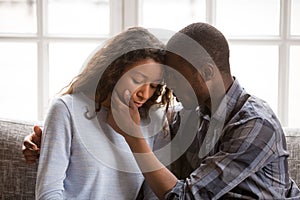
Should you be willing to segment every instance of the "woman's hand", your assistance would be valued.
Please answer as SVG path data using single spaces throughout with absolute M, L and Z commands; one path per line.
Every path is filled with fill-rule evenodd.
M 132 100 L 130 92 L 127 89 L 121 97 L 117 92 L 113 92 L 111 99 L 111 106 L 108 114 L 108 118 L 107 121 L 113 129 L 125 137 L 143 137 L 141 133 L 140 126 L 140 115 L 137 107 Z
M 145 178 L 149 185 L 157 196 L 161 199 L 163 199 L 166 192 L 173 188 L 177 184 L 177 179 L 156 157 L 152 151 L 150 147 L 144 138 L 141 132 L 140 125 L 140 117 L 138 109 L 134 103 L 128 90 L 124 94 L 124 98 L 117 95 L 117 93 L 113 93 L 111 100 L 111 106 L 110 113 L 108 117 L 108 123 L 118 132 L 125 137 L 125 139 L 134 155 L 137 163 Z M 124 99 L 125 103 L 124 102 L 120 99 Z

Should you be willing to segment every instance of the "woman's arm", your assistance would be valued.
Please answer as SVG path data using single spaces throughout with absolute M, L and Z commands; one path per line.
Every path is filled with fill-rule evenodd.
M 134 154 L 136 160 L 147 182 L 153 191 L 160 199 L 164 199 L 165 194 L 175 186 L 178 180 L 156 157 L 149 146 L 146 140 L 142 138 L 137 138 L 126 134 L 125 139 Z
M 63 183 L 66 176 L 66 172 L 69 162 L 71 143 L 72 138 L 70 114 L 65 104 L 61 99 L 57 99 L 53 104 L 48 113 L 45 123 L 42 139 L 41 149 L 39 162 L 38 169 L 36 187 L 36 199 L 63 199 L 63 193 L 64 187 Z
M 129 105 L 125 105 L 123 101 L 120 100 L 119 96 L 115 95 L 112 96 L 112 104 L 111 109 L 109 113 L 107 122 L 118 132 L 123 135 L 126 141 L 130 147 L 134 155 L 139 167 L 143 174 L 147 182 L 155 194 L 161 199 L 163 199 L 165 194 L 175 186 L 178 180 L 157 158 L 152 151 L 151 147 L 150 147 L 145 139 L 142 134 L 140 126 L 140 116 L 137 108 L 130 98 L 130 94 L 126 93 L 124 95 L 124 99 L 126 99 Z

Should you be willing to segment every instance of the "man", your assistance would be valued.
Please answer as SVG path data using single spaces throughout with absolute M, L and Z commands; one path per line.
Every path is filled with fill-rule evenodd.
M 173 36 L 167 44 L 168 53 L 167 58 L 167 63 L 171 77 L 177 81 L 168 80 L 168 86 L 173 88 L 176 96 L 188 112 L 183 113 L 179 117 L 181 126 L 172 141 L 172 156 L 174 156 L 177 177 L 167 168 L 160 161 L 152 151 L 145 140 L 141 137 L 138 129 L 132 129 L 130 133 L 122 131 L 126 123 L 128 112 L 123 112 L 120 106 L 113 108 L 118 115 L 115 120 L 120 128 L 120 132 L 128 143 L 147 182 L 156 195 L 161 199 L 300 199 L 300 190 L 289 176 L 287 159 L 288 155 L 285 139 L 280 123 L 266 102 L 248 94 L 231 74 L 229 62 L 229 48 L 226 39 L 221 32 L 209 24 L 201 23 L 195 23 L 186 27 Z M 139 119 L 137 110 L 129 99 L 129 110 L 133 119 Z M 118 105 L 123 103 L 117 99 L 115 103 Z M 26 146 L 30 146 L 27 140 Z

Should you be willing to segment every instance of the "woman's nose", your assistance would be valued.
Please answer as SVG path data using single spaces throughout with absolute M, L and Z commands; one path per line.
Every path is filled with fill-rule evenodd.
M 153 94 L 152 88 L 151 88 L 150 84 L 146 84 L 142 86 L 138 89 L 137 96 L 143 100 L 148 100 Z

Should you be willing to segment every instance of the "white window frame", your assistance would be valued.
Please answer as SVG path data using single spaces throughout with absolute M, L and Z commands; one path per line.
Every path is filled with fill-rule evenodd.
M 261 37 L 247 37 L 243 38 L 237 37 L 229 37 L 228 40 L 230 44 L 257 45 L 276 45 L 279 47 L 278 86 L 278 116 L 283 126 L 288 126 L 288 120 L 289 88 L 289 73 L 290 47 L 293 45 L 300 45 L 300 36 L 291 36 L 290 32 L 291 16 L 291 0 L 280 0 L 280 29 L 279 36 Z M 206 22 L 215 26 L 216 22 L 216 0 L 206 0 Z M 138 16 L 138 12 L 141 12 L 136 8 L 139 8 L 138 4 L 138 0 L 128 0 L 133 3 L 137 4 L 131 7 L 128 5 L 126 6 L 125 15 L 126 17 L 129 12 L 131 17 L 134 16 Z M 138 25 L 138 19 L 133 19 L 129 18 L 129 19 L 133 24 L 130 25 Z M 125 17 L 125 22 L 127 19 Z
M 52 35 L 48 34 L 46 29 L 47 25 L 47 10 L 48 0 L 37 0 L 37 34 L 12 34 L 0 35 L 0 41 L 23 42 L 33 42 L 37 44 L 38 64 L 37 69 L 38 75 L 37 79 L 38 89 L 37 99 L 38 105 L 38 111 L 37 115 L 39 120 L 43 119 L 48 108 L 49 90 L 49 44 L 53 42 L 98 42 L 114 35 L 129 27 L 138 26 L 139 22 L 139 17 L 140 11 L 139 0 L 110 0 L 110 32 L 108 36 L 91 37 L 83 36 L 68 36 Z M 283 126 L 287 126 L 288 122 L 289 82 L 289 73 L 290 47 L 293 45 L 300 45 L 300 36 L 291 36 L 290 32 L 291 16 L 291 0 L 280 0 L 280 33 L 278 37 L 269 37 L 261 38 L 255 37 L 239 38 L 229 37 L 228 39 L 231 44 L 240 44 L 247 45 L 251 44 L 260 45 L 277 45 L 279 48 L 278 92 L 278 116 Z M 216 0 L 206 0 L 206 22 L 215 25 L 216 9 Z
M 42 120 L 47 112 L 49 102 L 49 44 L 55 42 L 92 42 L 96 43 L 105 40 L 109 37 L 116 34 L 122 30 L 123 22 L 123 1 L 115 0 L 110 0 L 109 5 L 110 3 L 110 32 L 108 36 L 93 37 L 79 36 L 69 36 L 52 35 L 48 34 L 47 28 L 48 26 L 47 21 L 47 10 L 48 0 L 41 1 L 37 0 L 37 26 L 38 28 L 37 33 L 38 55 L 38 102 L 38 120 Z
M 124 29 L 124 0 L 110 0 L 110 34 L 97 37 L 93 36 L 64 36 L 58 35 L 48 34 L 47 28 L 48 26 L 47 21 L 47 10 L 48 0 L 36 0 L 37 27 L 37 34 L 0 34 L 0 41 L 13 42 L 32 42 L 37 44 L 37 75 L 38 73 L 37 82 L 37 120 L 43 120 L 47 111 L 50 97 L 49 94 L 49 44 L 57 42 L 92 42 L 96 43 L 104 40 L 118 33 Z
M 289 86 L 289 60 L 290 58 L 289 53 L 290 45 L 298 43 L 299 45 L 299 39 L 293 38 L 290 34 L 290 28 L 291 18 L 290 20 L 291 12 L 291 0 L 280 0 L 280 23 L 279 25 L 280 29 L 278 37 L 271 36 L 263 38 L 264 37 L 258 37 L 236 38 L 232 37 L 228 38 L 229 42 L 232 44 L 255 45 L 275 45 L 279 47 L 278 85 L 278 106 L 277 104 L 278 112 L 278 116 L 283 126 L 287 126 L 288 122 L 288 118 Z M 215 17 L 216 15 L 216 0 L 206 0 L 207 8 L 207 22 L 213 25 L 217 24 L 216 23 Z

